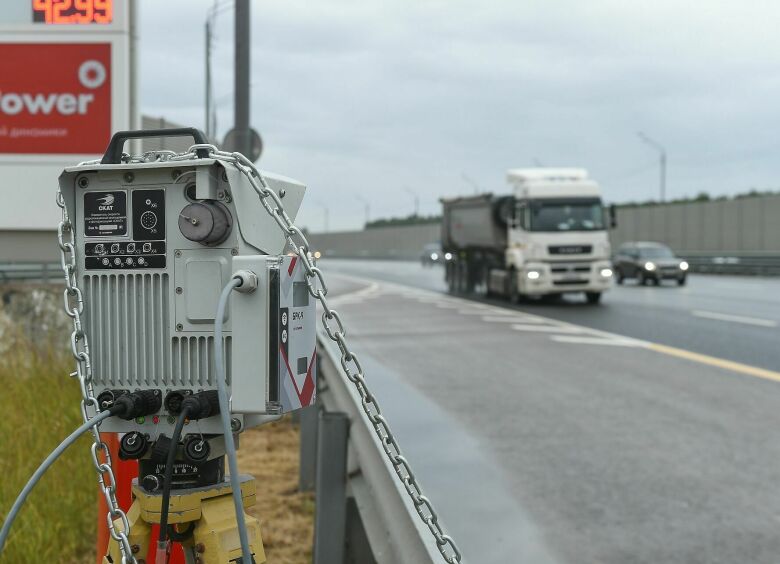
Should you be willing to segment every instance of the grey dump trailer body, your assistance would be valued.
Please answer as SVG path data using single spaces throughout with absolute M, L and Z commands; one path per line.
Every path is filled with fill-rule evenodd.
M 443 208 L 441 241 L 443 249 L 454 254 L 466 249 L 478 249 L 503 253 L 507 246 L 507 230 L 505 221 L 500 221 L 501 209 L 510 198 L 503 196 L 498 198 L 490 193 L 476 196 L 442 200 Z

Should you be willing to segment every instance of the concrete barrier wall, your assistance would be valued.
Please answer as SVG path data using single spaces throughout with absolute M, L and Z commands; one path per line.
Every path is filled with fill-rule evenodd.
M 618 210 L 618 226 L 611 237 L 614 246 L 626 241 L 644 240 L 664 242 L 681 254 L 694 253 L 748 253 L 765 252 L 780 253 L 780 195 L 773 195 L 729 200 L 624 208 Z
M 322 252 L 327 256 L 361 258 L 419 259 L 424 245 L 440 241 L 440 223 L 434 224 L 376 228 L 360 231 L 316 233 L 308 236 L 313 248 Z
M 771 253 L 780 256 L 780 195 L 774 195 L 730 200 L 618 208 L 618 227 L 610 233 L 614 247 L 626 241 L 656 241 L 666 243 L 681 255 L 691 255 Z M 417 259 L 424 244 L 440 241 L 440 224 L 378 228 L 361 231 L 318 233 L 309 235 L 314 247 L 330 256 Z

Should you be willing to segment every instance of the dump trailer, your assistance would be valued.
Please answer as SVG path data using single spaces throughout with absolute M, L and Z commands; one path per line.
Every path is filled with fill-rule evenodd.
M 602 203 L 600 190 L 583 169 L 537 169 L 511 169 L 506 175 L 513 192 L 507 195 L 484 194 L 442 200 L 442 249 L 452 257 L 446 264 L 445 277 L 451 292 L 503 296 L 515 302 L 525 298 L 553 296 L 582 291 L 590 303 L 598 303 L 603 292 L 610 288 L 612 279 L 607 223 L 614 224 L 614 213 L 607 214 Z

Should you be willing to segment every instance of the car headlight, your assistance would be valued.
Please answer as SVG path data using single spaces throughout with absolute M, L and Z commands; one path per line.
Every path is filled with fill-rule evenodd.
M 602 268 L 600 272 L 600 275 L 605 278 L 611 277 L 613 274 L 613 272 L 611 268 Z
M 451 253 L 447 252 L 444 256 L 445 260 L 450 261 L 448 260 L 452 260 L 453 257 Z
M 540 276 L 540 272 L 535 270 L 531 270 L 527 271 L 526 276 L 529 280 L 535 280 L 539 279 Z
M 430 260 L 436 261 L 438 258 L 438 254 L 436 253 L 431 253 L 430 258 L 432 259 Z
M 689 264 L 685 261 L 681 261 L 679 266 L 680 270 L 685 271 L 687 271 L 689 267 Z
M 319 251 L 315 251 L 314 254 L 314 258 L 316 259 L 320 259 L 322 255 L 323 254 Z
M 644 265 L 644 269 L 648 271 L 653 271 L 656 269 L 656 265 L 654 263 L 647 261 Z

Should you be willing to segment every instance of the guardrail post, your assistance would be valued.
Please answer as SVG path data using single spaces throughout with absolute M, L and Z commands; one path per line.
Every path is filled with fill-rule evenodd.
M 345 555 L 346 533 L 346 508 L 347 448 L 349 421 L 347 414 L 340 412 L 323 412 L 319 414 L 317 449 L 315 528 L 313 558 L 314 564 L 343 564 Z
M 299 413 L 300 454 L 299 459 L 299 491 L 313 491 L 315 484 L 316 469 L 317 459 L 317 442 L 319 409 L 319 405 L 315 404 L 294 413 Z

